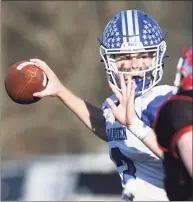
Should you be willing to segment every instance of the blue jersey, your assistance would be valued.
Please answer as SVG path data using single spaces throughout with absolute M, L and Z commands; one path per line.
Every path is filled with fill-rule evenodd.
M 109 151 L 110 157 L 116 165 L 119 175 L 120 175 L 123 187 L 124 187 L 127 181 L 134 176 L 135 178 L 140 180 L 148 184 L 148 186 L 154 188 L 154 187 L 159 189 L 159 193 L 163 194 L 163 197 L 159 196 L 159 198 L 153 198 L 153 200 L 159 199 L 160 200 L 165 200 L 166 194 L 164 188 L 164 171 L 163 167 L 162 162 L 148 147 L 133 134 L 123 125 L 118 122 L 115 118 L 107 102 L 104 102 L 102 107 L 104 116 L 106 121 L 106 134 L 108 137 L 108 141 Z M 164 102 L 171 96 L 174 89 L 175 88 L 167 85 L 163 85 L 161 86 L 157 86 L 153 88 L 142 97 L 137 97 L 135 100 L 135 108 L 136 112 L 139 117 L 144 123 L 150 127 L 152 127 L 153 121 L 160 106 Z M 110 98 L 118 105 L 118 100 L 114 94 Z M 149 192 L 156 192 L 154 189 Z M 144 200 L 149 200 L 149 198 L 144 198 Z

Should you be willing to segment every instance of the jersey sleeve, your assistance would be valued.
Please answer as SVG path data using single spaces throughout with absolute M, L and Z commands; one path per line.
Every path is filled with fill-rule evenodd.
M 111 109 L 107 102 L 105 101 L 102 106 L 103 116 L 104 116 L 106 125 L 109 124 L 113 124 L 115 122 L 115 118 Z M 117 106 L 119 104 L 118 100 L 115 95 L 113 95 L 109 97 Z
M 156 133 L 158 142 L 162 149 L 169 150 L 171 150 L 171 147 L 175 147 L 180 137 L 186 132 L 187 132 L 188 127 L 190 129 L 192 125 L 192 98 L 184 96 L 180 96 L 176 95 L 177 96 L 172 96 L 167 102 L 162 105 L 158 113 L 154 123 L 153 127 Z
M 148 126 L 151 128 L 152 128 L 154 120 L 155 120 L 157 113 L 159 109 L 162 105 L 164 103 L 172 96 L 172 92 L 171 87 L 167 87 L 163 88 L 155 89 L 160 92 L 152 92 L 151 97 L 150 95 L 151 100 L 150 102 L 147 98 L 146 105 L 147 105 L 145 109 L 142 112 L 141 120 Z

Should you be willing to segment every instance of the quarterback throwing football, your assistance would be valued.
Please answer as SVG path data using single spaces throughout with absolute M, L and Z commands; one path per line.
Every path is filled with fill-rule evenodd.
M 108 81 L 113 93 L 103 104 L 101 109 L 90 104 L 75 95 L 63 85 L 49 66 L 44 62 L 38 59 L 31 59 L 34 63 L 44 71 L 48 77 L 49 81 L 46 89 L 41 92 L 33 94 L 37 97 L 52 96 L 57 97 L 87 126 L 94 134 L 108 143 L 110 157 L 115 164 L 120 177 L 123 188 L 123 196 L 125 199 L 137 201 L 151 200 L 168 201 L 167 195 L 164 186 L 164 172 L 161 158 L 163 153 L 158 147 L 155 136 L 152 129 L 152 124 L 160 105 L 172 95 L 173 87 L 167 85 L 157 86 L 162 77 L 163 71 L 163 60 L 165 55 L 166 47 L 165 37 L 162 32 L 158 24 L 154 19 L 143 12 L 138 10 L 126 10 L 120 12 L 109 21 L 104 30 L 103 36 L 100 42 L 100 54 L 105 65 L 105 69 Z M 153 151 L 157 151 L 155 156 Z M 126 114 L 126 108 L 128 113 Z

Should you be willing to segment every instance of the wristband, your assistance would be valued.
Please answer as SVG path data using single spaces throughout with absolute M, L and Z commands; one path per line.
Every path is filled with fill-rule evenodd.
M 129 125 L 127 125 L 128 130 L 134 134 L 138 139 L 142 140 L 147 136 L 151 129 L 150 127 L 146 125 L 143 121 L 138 118 L 137 118 L 133 124 Z

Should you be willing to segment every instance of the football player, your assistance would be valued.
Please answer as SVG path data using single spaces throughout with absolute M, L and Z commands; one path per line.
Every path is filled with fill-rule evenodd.
M 166 175 L 165 182 L 167 193 L 170 200 L 181 200 L 179 201 L 193 200 L 193 187 L 192 160 L 192 129 L 193 125 L 192 114 L 193 95 L 192 72 L 192 48 L 189 49 L 185 48 L 184 51 L 184 56 L 180 58 L 177 67 L 177 71 L 175 80 L 174 84 L 178 87 L 178 89 L 171 98 L 162 105 L 157 116 L 155 120 L 154 127 L 160 147 L 164 152 L 164 166 Z
M 163 60 L 165 56 L 166 48 L 165 35 L 163 35 L 161 29 L 156 21 L 151 17 L 142 11 L 138 10 L 126 10 L 120 12 L 109 21 L 104 30 L 102 40 L 99 39 L 100 43 L 100 54 L 105 65 L 105 70 L 109 84 L 114 94 L 103 103 L 102 110 L 85 101 L 75 95 L 60 82 L 56 75 L 49 67 L 46 63 L 38 59 L 30 59 L 45 72 L 48 77 L 49 82 L 45 90 L 33 94 L 37 97 L 52 96 L 58 97 L 94 134 L 108 143 L 110 157 L 117 167 L 117 170 L 120 176 L 122 185 L 124 189 L 123 194 L 124 198 L 135 201 L 152 200 L 169 201 L 164 186 L 164 171 L 161 158 L 163 153 L 159 148 L 156 141 L 155 135 L 153 135 L 152 124 L 156 114 L 161 104 L 171 96 L 174 89 L 169 85 L 157 86 L 162 77 L 163 71 Z M 127 106 L 125 101 L 128 101 L 126 94 L 130 96 L 130 102 Z M 126 105 L 129 112 L 126 120 Z M 155 156 L 154 151 L 158 151 Z

